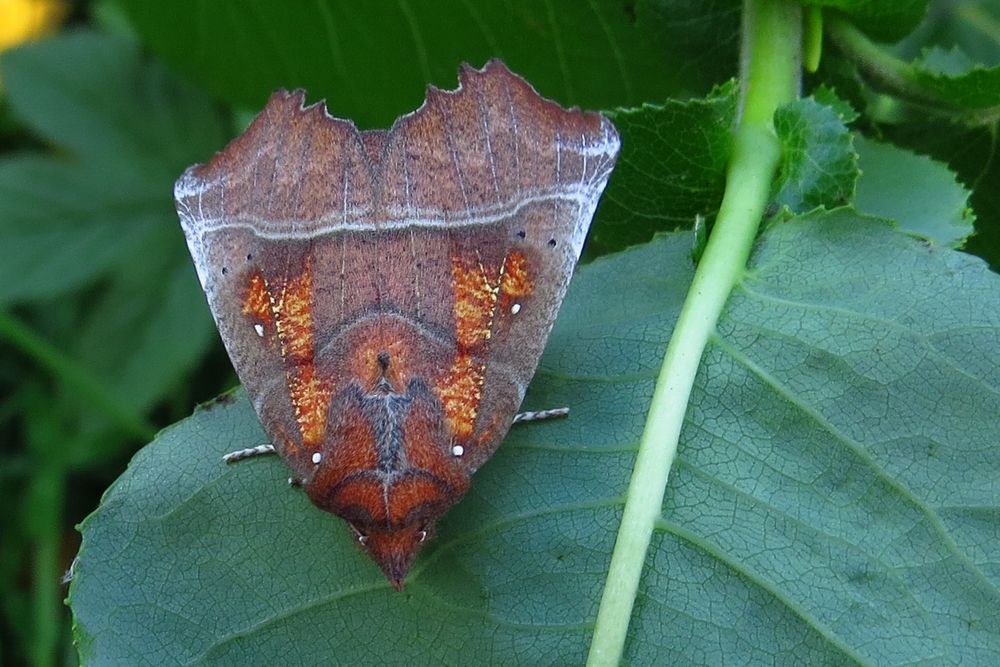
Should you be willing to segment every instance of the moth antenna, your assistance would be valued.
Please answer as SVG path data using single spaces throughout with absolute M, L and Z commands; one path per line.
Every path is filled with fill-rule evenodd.
M 271 454 L 275 453 L 275 449 L 273 445 L 269 444 L 265 444 L 254 447 L 236 451 L 225 454 L 222 458 L 223 461 L 230 464 L 238 461 L 256 456 Z
M 512 421 L 512 425 L 523 422 L 536 421 L 553 418 L 567 416 L 569 413 L 569 407 L 558 408 L 539 411 L 529 411 L 516 414 Z

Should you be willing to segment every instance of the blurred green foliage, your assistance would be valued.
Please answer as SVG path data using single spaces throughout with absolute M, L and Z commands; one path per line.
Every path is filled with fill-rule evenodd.
M 426 84 L 453 87 L 459 62 L 501 57 L 546 95 L 562 103 L 607 110 L 626 138 L 621 159 L 594 226 L 588 259 L 650 240 L 656 232 L 690 227 L 699 214 L 711 221 L 722 193 L 728 133 L 739 88 L 728 81 L 737 71 L 740 3 L 673 0 L 354 2 L 281 3 L 196 0 L 156 3 L 135 0 L 79 4 L 63 34 L 0 54 L 0 501 L 0 664 L 56 665 L 76 662 L 61 580 L 80 544 L 74 526 L 96 507 L 102 493 L 155 432 L 236 383 L 208 314 L 173 211 L 172 183 L 185 167 L 219 150 L 275 87 L 305 87 L 311 100 L 326 98 L 330 110 L 365 127 L 382 126 L 419 104 Z M 996 158 L 1000 89 L 1000 9 L 995 2 L 844 1 L 811 3 L 845 10 L 867 36 L 906 39 L 895 46 L 877 45 L 885 61 L 860 57 L 856 42 L 827 43 L 820 71 L 804 81 L 807 99 L 783 110 L 776 124 L 787 149 L 772 212 L 774 220 L 851 201 L 864 211 L 895 219 L 901 227 L 941 245 L 961 246 L 1000 267 L 1000 159 Z

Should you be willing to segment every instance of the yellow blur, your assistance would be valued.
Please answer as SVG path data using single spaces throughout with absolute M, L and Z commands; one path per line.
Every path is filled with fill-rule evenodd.
M 54 31 L 68 11 L 68 4 L 61 0 L 0 0 L 0 53 L 23 42 L 44 36 Z

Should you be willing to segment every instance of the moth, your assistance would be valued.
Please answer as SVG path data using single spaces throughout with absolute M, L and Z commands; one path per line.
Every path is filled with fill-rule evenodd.
M 498 60 L 479 70 L 463 66 L 456 91 L 429 89 L 422 107 L 398 119 L 389 130 L 359 131 L 351 121 L 330 117 L 323 102 L 305 106 L 305 92 L 276 91 L 247 130 L 206 163 L 190 167 L 175 184 L 176 206 L 187 243 L 223 342 L 271 443 L 230 455 L 230 460 L 276 450 L 313 504 L 348 521 L 359 542 L 399 590 L 417 551 L 433 532 L 435 521 L 465 494 L 472 475 L 497 449 L 515 418 L 561 304 L 596 207 L 616 160 L 620 140 L 611 122 L 598 114 L 565 109 L 543 98 Z

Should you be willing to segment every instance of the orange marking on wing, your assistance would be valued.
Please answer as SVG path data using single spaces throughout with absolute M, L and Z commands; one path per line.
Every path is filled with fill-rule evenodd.
M 436 392 L 441 402 L 452 433 L 456 438 L 465 439 L 472 434 L 481 396 L 481 390 L 485 377 L 485 365 L 474 360 L 472 356 L 466 353 L 460 353 L 456 357 L 451 367 L 436 385 Z
M 286 371 L 286 378 L 289 394 L 304 446 L 319 444 L 325 431 L 331 391 L 328 384 L 316 375 L 314 363 L 314 326 L 312 314 L 312 274 L 311 257 L 307 257 L 302 273 L 286 281 L 276 280 L 269 284 L 259 272 L 252 274 L 242 312 L 267 324 L 273 321 Z
M 296 453 L 300 448 L 299 444 L 297 443 L 295 439 L 288 436 L 283 434 L 279 437 L 284 444 L 284 451 L 292 453 Z
M 491 335 L 493 318 L 498 297 L 499 285 L 494 285 L 481 262 L 464 256 L 457 255 L 452 258 L 452 270 L 454 301 L 453 311 L 455 322 L 457 340 L 460 348 L 467 349 L 482 345 Z M 496 282 L 500 281 L 498 274 Z
M 500 289 L 503 296 L 509 298 L 516 298 L 526 296 L 533 291 L 534 286 L 529 276 L 526 257 L 520 251 L 514 251 L 506 256 L 501 273 L 501 280 Z
M 269 329 L 273 322 L 271 301 L 266 282 L 259 271 L 251 275 L 243 301 L 242 313 L 253 318 Z
M 313 356 L 313 321 L 311 309 L 312 295 L 312 281 L 311 260 L 307 259 L 303 272 L 298 276 L 286 282 L 281 289 L 273 306 L 274 314 L 285 361 L 293 363 L 311 363 Z
M 473 433 L 486 374 L 485 364 L 474 360 L 473 355 L 483 359 L 492 336 L 498 308 L 508 309 L 513 301 L 531 293 L 534 287 L 529 275 L 526 257 L 521 252 L 515 251 L 508 254 L 495 273 L 484 267 L 477 253 L 475 260 L 467 256 L 457 255 L 452 257 L 452 272 L 455 300 L 453 309 L 458 352 L 449 369 L 436 384 L 436 392 L 440 399 L 454 436 L 459 439 L 466 439 Z
M 319 444 L 323 437 L 326 428 L 327 414 L 331 393 L 326 384 L 315 375 L 314 367 L 310 364 L 300 368 L 293 378 L 293 372 L 289 371 L 288 383 L 291 400 L 296 413 L 296 419 L 299 424 L 302 435 L 303 443 L 310 446 Z

